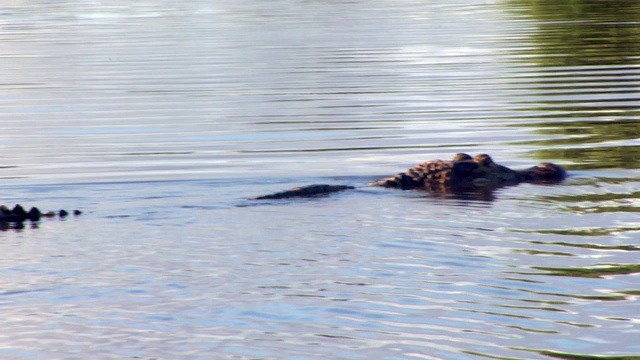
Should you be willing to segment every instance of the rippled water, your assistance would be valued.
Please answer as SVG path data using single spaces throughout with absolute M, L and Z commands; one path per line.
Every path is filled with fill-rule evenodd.
M 258 359 L 593 359 L 639 359 L 640 191 L 640 5 L 630 1 L 504 1 L 392 2 L 279 0 L 275 1 L 38 1 L 0 4 L 0 177 L 4 191 L 2 203 L 84 209 L 83 217 L 48 221 L 0 232 L 1 358 Z M 365 187 L 367 181 L 398 172 L 426 159 L 447 158 L 457 152 L 490 153 L 497 162 L 518 168 L 549 160 L 567 166 L 572 177 L 558 186 L 520 185 L 480 196 L 458 197 Z M 326 198 L 256 202 L 251 197 L 311 183 L 348 184 L 358 188 Z

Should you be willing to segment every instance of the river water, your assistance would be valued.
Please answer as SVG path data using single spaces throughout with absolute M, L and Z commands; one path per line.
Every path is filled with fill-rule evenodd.
M 640 261 L 640 5 L 634 1 L 541 0 L 370 1 L 242 0 L 188 1 L 159 0 L 123 1 L 5 1 L 0 7 L 0 175 L 4 204 L 84 210 L 82 217 L 46 221 L 0 232 L 0 359 L 590 359 L 640 359 Z M 365 187 L 366 182 L 398 172 L 425 160 L 450 158 L 456 152 L 490 153 L 497 162 L 518 169 L 549 160 L 567 167 L 572 177 L 556 186 L 523 184 L 479 196 L 451 196 Z M 249 198 L 312 183 L 347 184 L 357 189 L 322 198 L 258 202 Z

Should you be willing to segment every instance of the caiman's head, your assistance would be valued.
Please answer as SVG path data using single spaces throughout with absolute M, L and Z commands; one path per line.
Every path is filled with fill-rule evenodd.
M 480 154 L 473 157 L 473 162 L 477 164 L 479 174 L 478 178 L 473 181 L 476 186 L 500 186 L 518 183 L 521 179 L 521 176 L 516 172 L 504 166 L 495 163 L 489 155 L 485 154 Z
M 524 181 L 534 182 L 549 183 L 559 182 L 565 179 L 567 175 L 565 170 L 560 166 L 552 163 L 544 162 L 535 166 L 525 170 L 519 171 L 519 173 L 524 179 Z

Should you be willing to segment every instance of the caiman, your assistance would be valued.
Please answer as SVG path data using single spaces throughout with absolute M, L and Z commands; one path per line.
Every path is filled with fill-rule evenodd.
M 491 190 L 506 186 L 516 185 L 520 183 L 557 183 L 566 178 L 566 171 L 560 166 L 552 163 L 544 162 L 530 168 L 522 170 L 513 170 L 507 167 L 495 163 L 489 155 L 481 154 L 474 157 L 464 153 L 457 153 L 452 160 L 439 160 L 427 161 L 394 176 L 372 182 L 367 185 L 407 190 L 416 189 L 437 193 L 459 192 L 482 190 Z M 340 185 L 314 184 L 276 193 L 252 198 L 256 200 L 281 199 L 318 196 L 356 188 L 352 186 Z

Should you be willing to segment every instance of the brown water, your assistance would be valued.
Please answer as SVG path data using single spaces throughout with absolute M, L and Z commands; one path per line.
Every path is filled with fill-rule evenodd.
M 15 359 L 212 359 L 535 359 L 640 358 L 638 305 L 640 232 L 640 5 L 630 1 L 455 1 L 451 2 L 277 1 L 93 1 L 39 1 L 0 4 L 0 176 L 4 188 L 3 203 L 84 209 L 84 216 L 0 232 L 0 358 Z M 441 196 L 363 187 L 370 180 L 398 172 L 426 159 L 447 158 L 457 152 L 490 153 L 497 162 L 517 168 L 548 160 L 567 166 L 572 177 L 558 186 L 523 185 L 502 189 L 482 198 Z M 319 199 L 257 203 L 249 197 L 312 183 L 352 184 L 357 190 Z

